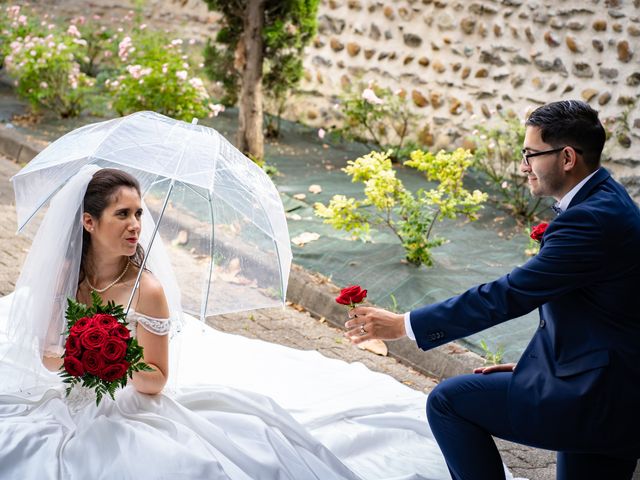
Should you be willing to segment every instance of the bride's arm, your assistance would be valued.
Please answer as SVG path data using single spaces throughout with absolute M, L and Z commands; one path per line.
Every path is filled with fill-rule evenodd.
M 167 381 L 168 375 L 168 340 L 169 335 L 160 335 L 153 333 L 138 322 L 136 332 L 138 343 L 144 348 L 144 361 L 154 370 L 150 372 L 134 372 L 132 379 L 133 385 L 140 393 L 155 394 L 161 392 Z M 158 319 L 168 319 L 169 311 L 166 299 L 161 284 L 150 275 L 145 274 L 141 283 L 139 300 L 136 306 L 136 312 Z
M 56 355 L 52 353 L 45 352 L 42 359 L 43 364 L 48 370 L 53 371 L 59 371 L 63 364 L 63 360 L 60 355 Z

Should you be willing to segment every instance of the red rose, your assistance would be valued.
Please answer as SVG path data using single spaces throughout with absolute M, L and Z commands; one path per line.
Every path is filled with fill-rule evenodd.
M 123 359 L 125 356 L 127 348 L 127 344 L 122 340 L 118 338 L 114 337 L 109 337 L 104 343 L 101 350 L 102 355 L 106 361 L 111 362 L 115 362 Z
M 90 350 L 100 350 L 108 336 L 107 331 L 99 327 L 91 327 L 86 330 L 80 335 L 80 340 L 83 347 Z
M 79 334 L 83 332 L 87 329 L 93 326 L 93 320 L 89 317 L 83 317 L 78 319 L 70 330 L 70 334 Z
M 100 378 L 105 381 L 110 382 L 117 380 L 125 376 L 129 367 L 129 363 L 125 361 L 112 364 L 110 364 L 103 368 L 99 375 Z
M 543 235 L 547 228 L 549 224 L 545 222 L 542 222 L 531 229 L 530 237 L 534 240 L 537 241 L 541 241 Z
M 130 333 L 129 329 L 125 325 L 118 323 L 118 324 L 112 327 L 110 331 L 110 335 L 121 339 L 127 341 L 130 337 Z
M 72 335 L 67 338 L 65 345 L 65 356 L 71 356 L 78 357 L 80 354 L 82 349 L 80 339 L 80 337 L 76 335 Z
M 114 316 L 106 314 L 97 314 L 93 316 L 93 320 L 96 326 L 100 326 L 108 330 L 118 323 L 117 319 Z
M 92 350 L 86 350 L 82 356 L 82 365 L 87 373 L 94 375 L 96 375 L 104 369 L 105 363 L 103 358 L 100 352 Z
M 354 285 L 342 289 L 339 295 L 335 300 L 338 303 L 351 306 L 361 302 L 366 298 L 367 294 L 367 290 L 363 290 L 360 286 Z
M 64 361 L 64 368 L 71 376 L 78 377 L 84 375 L 85 371 L 84 367 L 82 362 L 77 358 L 73 356 L 65 356 Z

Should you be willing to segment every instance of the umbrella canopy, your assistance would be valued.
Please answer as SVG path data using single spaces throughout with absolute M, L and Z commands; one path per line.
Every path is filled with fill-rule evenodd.
M 61 187 L 86 164 L 94 164 L 106 168 L 119 168 L 132 174 L 140 182 L 143 198 L 165 244 L 182 291 L 183 309 L 202 318 L 209 315 L 277 306 L 284 304 L 292 255 L 283 205 L 274 184 L 261 168 L 245 156 L 216 131 L 209 127 L 177 121 L 153 112 L 138 112 L 128 116 L 84 126 L 65 135 L 49 145 L 13 178 L 19 231 L 23 228 Z

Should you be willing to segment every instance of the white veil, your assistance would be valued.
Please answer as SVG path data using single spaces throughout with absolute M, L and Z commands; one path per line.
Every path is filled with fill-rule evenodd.
M 64 316 L 68 298 L 75 298 L 77 289 L 82 247 L 82 203 L 87 186 L 93 175 L 100 167 L 93 165 L 85 165 L 52 198 L 46 214 L 35 236 L 15 287 L 7 325 L 8 346 L 0 355 L 0 392 L 29 394 L 61 381 L 57 373 L 48 371 L 42 364 L 42 357 L 45 352 L 57 356 L 62 355 L 64 340 L 61 334 L 67 325 Z M 173 333 L 180 329 L 182 318 L 179 288 L 161 239 L 157 236 L 152 246 L 147 252 L 148 259 L 146 265 L 163 286 L 169 306 Z M 140 243 L 146 247 L 154 230 L 154 221 L 149 214 L 143 215 Z M 148 211 L 143 204 L 143 211 Z

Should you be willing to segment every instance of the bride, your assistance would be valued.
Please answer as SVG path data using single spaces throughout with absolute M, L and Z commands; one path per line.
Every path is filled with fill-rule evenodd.
M 106 301 L 127 305 L 143 260 L 142 239 L 145 210 L 137 181 L 124 171 L 84 166 L 54 197 L 36 235 L 13 294 L 0 299 L 0 478 L 41 479 L 91 478 L 270 479 L 446 479 L 450 477 L 423 414 L 426 396 L 362 366 L 324 358 L 316 352 L 304 352 L 216 331 L 180 312 L 178 287 L 162 255 L 162 246 L 153 248 L 128 312 L 129 327 L 144 349 L 144 360 L 154 371 L 136 372 L 128 386 L 97 406 L 91 391 L 76 387 L 68 398 L 57 372 L 61 364 L 66 297 L 89 303 L 93 289 Z

